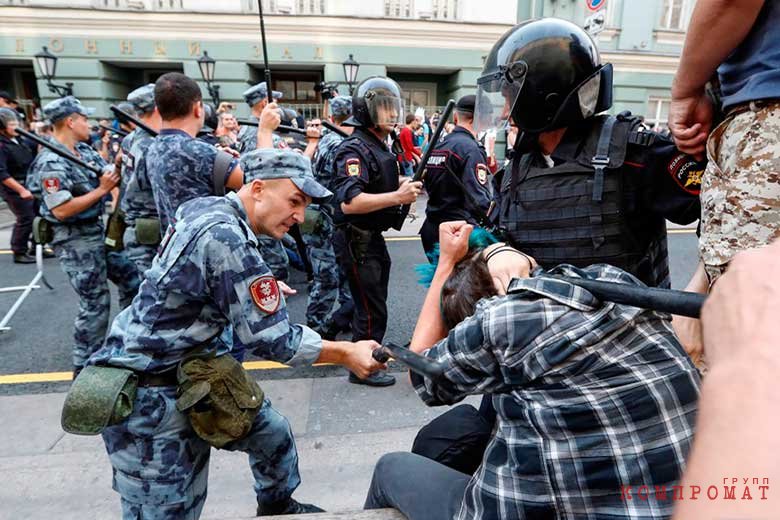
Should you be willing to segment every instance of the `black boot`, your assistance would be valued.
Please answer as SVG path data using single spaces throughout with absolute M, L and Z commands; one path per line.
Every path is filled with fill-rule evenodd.
M 14 263 L 23 264 L 32 264 L 36 262 L 35 256 L 31 256 L 25 253 L 22 254 L 14 254 L 13 259 Z
M 361 379 L 351 372 L 349 374 L 349 382 L 353 384 L 358 384 L 377 387 L 383 387 L 395 385 L 395 377 L 382 371 L 376 371 L 365 379 Z
M 257 511 L 257 516 L 269 516 L 278 515 L 301 514 L 325 512 L 324 510 L 312 504 L 300 503 L 291 497 L 285 500 L 271 504 L 262 504 L 258 503 Z

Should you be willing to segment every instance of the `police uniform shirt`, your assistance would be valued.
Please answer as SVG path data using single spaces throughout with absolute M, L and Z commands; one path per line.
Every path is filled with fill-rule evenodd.
M 244 207 L 235 192 L 222 197 L 204 197 L 183 204 L 177 213 L 175 227 L 170 227 L 132 305 L 117 315 L 103 348 L 93 355 L 88 364 L 123 367 L 143 372 L 158 373 L 175 368 L 184 356 L 203 344 L 207 354 L 223 355 L 231 349 L 233 331 L 247 348 L 259 356 L 293 366 L 310 365 L 318 359 L 322 348 L 322 339 L 308 327 L 290 323 L 284 299 L 274 278 L 257 249 L 257 238 L 250 227 Z
M 242 125 L 237 136 L 238 142 L 237 144 L 239 153 L 243 155 L 257 148 L 257 141 L 258 127 L 250 125 Z M 272 137 L 272 144 L 274 148 L 281 149 L 288 148 L 288 144 L 280 136 L 273 132 Z M 253 115 L 248 118 L 249 121 L 259 123 L 259 119 Z
M 120 206 L 125 215 L 126 224 L 133 225 L 137 218 L 157 218 L 157 211 L 151 185 L 146 166 L 146 152 L 153 142 L 155 137 L 140 128 L 137 128 L 122 141 L 123 153 L 123 164 L 122 177 L 123 191 Z
M 21 141 L 19 137 L 12 139 L 0 134 L 0 182 L 12 178 L 21 184 L 25 184 L 28 169 L 34 158 L 35 154 L 31 148 Z
M 451 220 L 465 220 L 476 224 L 476 214 L 487 212 L 493 199 L 486 153 L 484 149 L 470 131 L 457 125 L 453 132 L 444 137 L 431 153 L 426 165 L 425 188 L 429 196 L 425 215 L 434 222 L 439 223 Z M 459 184 L 453 175 L 461 180 Z M 465 189 L 469 194 L 463 194 Z
M 333 186 L 337 220 L 350 222 L 363 229 L 383 231 L 392 226 L 398 213 L 398 206 L 393 206 L 366 214 L 354 215 L 344 215 L 340 208 L 341 203 L 348 203 L 361 193 L 377 194 L 391 192 L 398 189 L 400 171 L 396 156 L 374 134 L 360 127 L 355 129 L 352 136 L 344 140 L 335 152 Z
M 60 220 L 53 215 L 52 210 L 57 207 L 77 197 L 87 194 L 97 188 L 100 182 L 98 176 L 93 172 L 61 157 L 45 148 L 36 158 L 32 164 L 28 178 L 29 184 L 28 188 L 34 195 L 42 197 L 43 202 L 40 207 L 40 215 L 47 220 L 56 223 L 73 223 L 96 220 L 103 215 L 104 205 L 102 197 L 98 202 L 81 212 L 64 220 Z M 78 143 L 75 148 L 77 156 L 87 163 L 94 165 L 102 169 L 106 167 L 106 163 L 100 155 L 91 147 L 84 143 Z M 51 142 L 67 153 L 73 153 L 55 139 Z
M 145 163 L 162 229 L 166 229 L 181 204 L 195 198 L 214 195 L 213 177 L 215 160 L 217 153 L 216 148 L 200 140 L 194 138 L 182 130 L 174 129 L 163 129 L 147 149 Z M 228 177 L 238 163 L 238 160 L 233 160 L 228 169 Z

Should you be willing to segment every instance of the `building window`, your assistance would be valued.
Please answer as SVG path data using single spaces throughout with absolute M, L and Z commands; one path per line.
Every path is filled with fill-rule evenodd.
M 459 0 L 433 0 L 432 19 L 451 20 L 458 19 L 458 14 Z
M 411 18 L 413 11 L 413 0 L 385 0 L 385 16 L 396 18 Z
M 660 28 L 672 30 L 685 30 L 690 16 L 691 0 L 663 0 L 662 14 L 660 22 Z
M 297 0 L 297 14 L 319 15 L 325 14 L 325 0 Z
M 667 98 L 650 97 L 648 100 L 648 106 L 645 119 L 645 124 L 650 128 L 656 131 L 668 130 L 668 119 L 671 100 Z

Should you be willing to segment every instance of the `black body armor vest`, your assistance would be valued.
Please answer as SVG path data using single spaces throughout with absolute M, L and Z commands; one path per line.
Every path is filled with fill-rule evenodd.
M 566 262 L 581 268 L 595 263 L 607 263 L 631 273 L 649 286 L 666 287 L 670 286 L 665 219 L 644 209 L 641 205 L 642 177 L 634 166 L 625 166 L 629 139 L 642 119 L 622 116 L 599 116 L 586 132 L 584 140 L 562 143 L 556 151 L 556 157 L 562 154 L 571 159 L 548 168 L 539 153 L 528 153 L 515 157 L 502 182 L 500 222 L 513 246 L 531 255 L 545 270 Z M 631 143 L 642 146 L 642 140 L 634 138 Z

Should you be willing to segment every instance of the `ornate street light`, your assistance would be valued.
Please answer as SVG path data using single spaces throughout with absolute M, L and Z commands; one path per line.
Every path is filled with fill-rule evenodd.
M 216 60 L 209 56 L 205 49 L 202 56 L 198 58 L 197 62 L 203 79 L 206 83 L 208 91 L 213 101 L 216 109 L 218 108 L 220 103 L 219 89 L 220 85 L 212 85 L 214 78 Z
M 342 65 L 343 65 L 345 81 L 349 88 L 351 95 L 353 92 L 354 86 L 356 82 L 357 78 L 358 72 L 360 65 L 357 61 L 355 61 L 352 54 L 349 54 L 348 59 L 344 61 Z
M 35 60 L 42 75 L 46 81 L 50 92 L 55 93 L 62 97 L 73 95 L 73 83 L 67 82 L 63 85 L 59 85 L 52 82 L 56 75 L 56 70 L 58 57 L 51 53 L 46 46 L 43 46 L 42 51 L 34 55 Z

